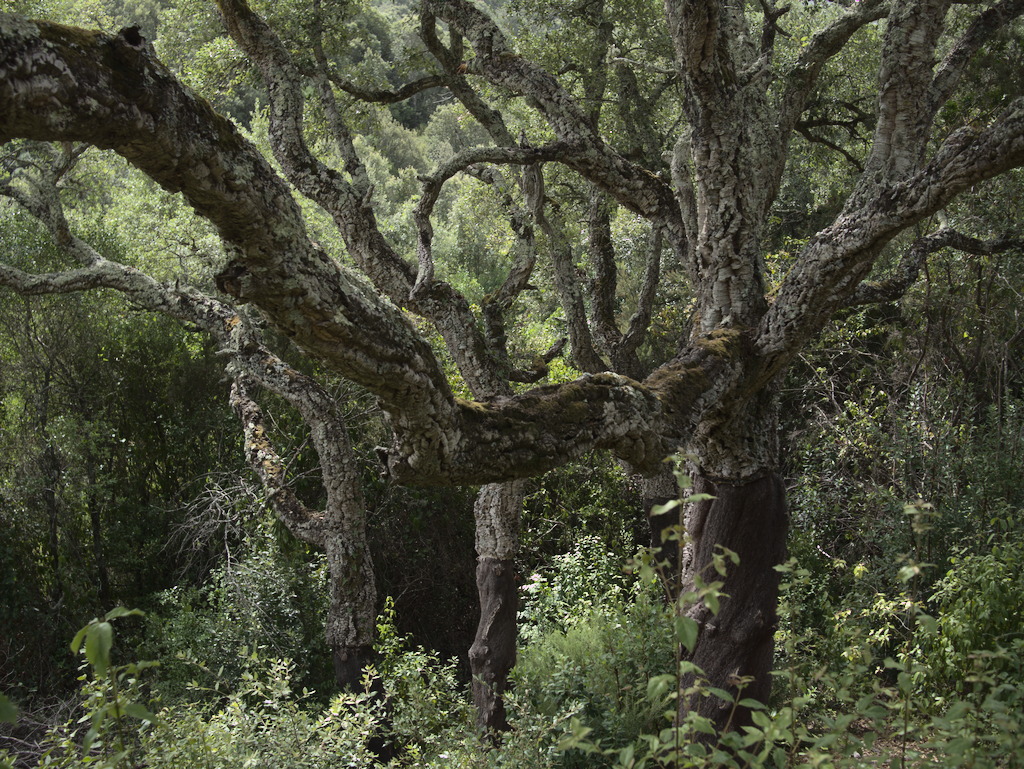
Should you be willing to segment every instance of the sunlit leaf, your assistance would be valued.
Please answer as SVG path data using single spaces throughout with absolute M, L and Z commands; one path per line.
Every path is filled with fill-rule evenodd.
M 113 640 L 112 626 L 107 622 L 101 622 L 88 625 L 86 633 L 85 648 L 86 658 L 94 668 L 98 676 L 105 676 L 110 664 L 110 656 Z

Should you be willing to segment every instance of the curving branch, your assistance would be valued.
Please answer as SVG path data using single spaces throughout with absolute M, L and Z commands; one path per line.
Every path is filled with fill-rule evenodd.
M 864 168 L 863 163 L 842 146 L 818 134 L 813 133 L 810 126 L 800 121 L 796 127 L 797 132 L 809 143 L 818 143 L 832 150 L 842 156 L 857 172 L 863 172 Z
M 760 0 L 763 17 L 762 32 L 760 46 L 761 57 L 767 61 L 771 61 L 774 51 L 775 41 L 777 34 L 787 38 L 791 36 L 778 26 L 779 19 L 791 10 L 791 5 L 785 5 L 777 8 L 773 0 Z
M 4 15 L 0 17 L 0 142 L 19 137 L 47 140 L 82 141 L 116 151 L 169 190 L 181 192 L 196 211 L 215 226 L 225 242 L 230 260 L 219 276 L 219 285 L 239 301 L 256 303 L 278 327 L 305 350 L 376 393 L 399 427 L 436 444 L 438 434 L 457 423 L 457 410 L 444 374 L 429 346 L 396 307 L 366 288 L 364 280 L 332 259 L 308 237 L 300 210 L 287 185 L 233 125 L 182 85 L 153 57 L 151 49 L 136 35 L 107 35 Z
M 630 456 L 638 466 L 654 460 L 651 450 L 664 451 L 660 438 L 639 438 L 661 414 L 657 398 L 630 380 L 582 380 L 569 387 L 543 388 L 512 398 L 508 382 L 492 363 L 491 352 L 465 299 L 437 280 L 412 297 L 412 269 L 395 257 L 376 228 L 364 204 L 362 212 L 350 212 L 343 178 L 314 159 L 302 141 L 301 122 L 302 94 L 297 70 L 271 29 L 240 0 L 220 0 L 229 31 L 263 71 L 271 98 L 272 142 L 278 145 L 275 151 L 290 178 L 306 194 L 333 213 L 355 260 L 365 259 L 367 272 L 379 286 L 379 264 L 402 264 L 390 276 L 400 278 L 386 286 L 391 300 L 429 317 L 445 339 L 472 391 L 484 400 L 471 403 L 453 401 L 437 409 L 440 416 L 454 416 L 447 428 L 425 433 L 418 424 L 411 433 L 400 410 L 390 411 L 398 443 L 392 448 L 388 468 L 399 481 L 414 483 L 483 483 L 533 475 L 556 466 L 594 447 L 612 448 Z M 554 404 L 567 404 L 581 395 L 595 408 L 564 410 Z M 545 433 L 545 451 L 536 451 L 536 438 Z M 345 217 L 362 222 L 354 233 Z M 536 150 L 514 150 L 536 157 Z
M 945 17 L 952 0 L 894 0 L 888 20 L 882 48 L 879 75 L 878 115 L 871 152 L 865 164 L 868 173 L 878 180 L 902 180 L 920 168 L 933 122 L 934 110 L 927 97 L 933 80 L 932 68 L 937 45 L 945 25 Z
M 884 18 L 889 13 L 889 0 L 864 0 L 850 6 L 842 15 L 826 28 L 816 33 L 784 77 L 786 86 L 778 105 L 778 121 L 780 136 L 784 139 L 792 131 L 803 112 L 826 63 L 842 50 L 855 33 L 871 22 Z
M 349 253 L 374 284 L 395 306 L 407 308 L 431 320 L 443 337 L 471 388 L 487 393 L 502 392 L 508 385 L 488 363 L 489 351 L 468 302 L 448 284 L 431 280 L 432 269 L 429 248 L 429 220 L 426 225 L 424 246 L 419 247 L 420 281 L 411 267 L 397 254 L 378 229 L 367 192 L 360 198 L 341 174 L 316 158 L 305 143 L 302 121 L 303 96 L 301 75 L 285 47 L 272 29 L 241 0 L 221 0 L 220 7 L 230 34 L 258 66 L 267 85 L 270 101 L 271 145 L 286 174 L 299 190 L 329 213 L 342 234 Z M 434 446 L 448 445 L 436 436 L 430 440 Z M 451 412 L 450 401 L 438 413 Z
M 323 514 L 309 510 L 296 496 L 288 483 L 286 466 L 269 440 L 262 409 L 258 406 L 251 392 L 253 385 L 252 378 L 242 372 L 235 375 L 230 395 L 230 405 L 243 425 L 244 449 L 248 463 L 259 479 L 267 495 L 267 499 L 279 518 L 294 536 L 317 547 L 323 547 L 326 526 Z
M 898 233 L 938 211 L 971 186 L 1024 163 L 1024 98 L 1017 98 L 985 129 L 966 127 L 950 135 L 922 170 L 903 181 L 886 186 L 876 185 L 874 179 L 863 183 L 834 223 L 817 234 L 803 250 L 776 295 L 775 301 L 760 324 L 756 345 L 766 359 L 765 375 L 774 375 L 812 335 L 818 332 L 830 315 L 853 295 L 885 245 Z
M 26 294 L 60 293 L 102 287 L 115 289 L 140 308 L 163 313 L 207 332 L 217 341 L 233 375 L 231 405 L 242 422 L 247 460 L 261 481 L 274 512 L 294 536 L 327 552 L 331 575 L 331 604 L 327 619 L 326 637 L 337 658 L 357 661 L 338 678 L 345 684 L 355 684 L 373 639 L 376 596 L 374 579 L 365 530 L 365 508 L 361 486 L 361 473 L 354 456 L 343 419 L 333 398 L 314 380 L 291 367 L 263 345 L 260 333 L 232 306 L 187 286 L 162 284 L 138 270 L 107 259 L 71 232 L 60 201 L 56 181 L 69 170 L 74 153 L 66 151 L 57 163 L 0 183 L 0 193 L 19 203 L 46 226 L 59 248 L 82 268 L 35 276 L 0 263 L 0 283 Z M 326 504 L 323 511 L 311 510 L 295 494 L 288 482 L 286 467 L 269 439 L 262 410 L 251 393 L 256 384 L 284 398 L 297 409 L 310 429 L 310 436 L 320 461 Z
M 971 61 L 985 43 L 989 42 L 997 32 L 1024 13 L 1024 0 L 1001 0 L 994 5 L 980 13 L 954 45 L 942 62 L 936 69 L 928 94 L 929 103 L 928 108 L 933 116 L 949 100 Z
M 661 220 L 674 229 L 679 229 L 678 208 L 667 184 L 659 177 L 620 156 L 607 146 L 591 124 L 589 115 L 549 72 L 515 53 L 496 24 L 482 11 L 464 0 L 426 0 L 424 6 L 431 15 L 446 22 L 472 45 L 475 56 L 467 65 L 468 71 L 481 76 L 494 85 L 508 92 L 525 96 L 530 104 L 542 114 L 554 132 L 557 140 L 566 144 L 566 151 L 559 161 L 607 191 L 627 208 L 644 216 Z
M 644 277 L 635 312 L 630 319 L 626 332 L 617 346 L 616 354 L 628 360 L 635 360 L 637 350 L 643 342 L 649 328 L 661 274 L 661 255 L 664 240 L 662 230 L 654 230 L 653 241 L 645 268 Z
M 560 143 L 554 143 L 541 147 L 477 147 L 462 151 L 447 161 L 431 176 L 422 178 L 423 191 L 414 211 L 414 219 L 417 229 L 417 255 L 419 267 L 415 282 L 410 292 L 410 299 L 414 301 L 420 298 L 433 283 L 434 267 L 432 253 L 433 228 L 431 222 L 431 216 L 444 184 L 455 175 L 484 163 L 499 164 L 534 165 L 559 158 L 565 149 Z M 475 175 L 487 174 L 482 170 L 478 170 Z
M 515 141 L 503 118 L 501 112 L 488 106 L 482 97 L 470 85 L 465 76 L 469 66 L 463 61 L 464 51 L 464 41 L 456 30 L 450 30 L 451 47 L 446 47 L 440 40 L 437 34 L 437 18 L 426 4 L 420 4 L 420 36 L 429 51 L 440 64 L 448 77 L 447 84 L 450 91 L 485 130 L 497 145 L 508 147 L 515 146 Z
M 415 81 L 408 83 L 393 91 L 363 89 L 341 78 L 337 74 L 332 72 L 329 76 L 330 81 L 341 90 L 362 101 L 371 103 L 388 104 L 399 103 L 425 91 L 448 86 L 450 80 L 444 76 L 436 75 L 426 76 Z
M 947 226 L 914 242 L 891 274 L 882 280 L 861 283 L 845 302 L 844 307 L 895 301 L 902 297 L 917 280 L 928 256 L 944 248 L 953 248 L 967 254 L 978 255 L 993 255 L 1024 248 L 1024 239 L 1007 237 L 985 240 L 968 236 Z
M 351 134 L 343 119 L 333 90 L 331 86 L 330 67 L 323 49 L 323 26 L 321 0 L 313 0 L 312 9 L 311 38 L 310 43 L 314 54 L 315 68 L 313 80 L 332 135 L 345 164 L 345 169 L 353 179 L 352 187 L 361 200 L 368 201 L 372 196 L 372 188 L 366 168 L 357 154 Z

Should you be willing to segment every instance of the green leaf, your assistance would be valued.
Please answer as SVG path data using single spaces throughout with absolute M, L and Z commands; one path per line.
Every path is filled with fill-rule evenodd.
M 691 724 L 695 731 L 711 735 L 717 736 L 718 733 L 711 721 L 704 717 L 697 717 L 692 720 Z
M 699 624 L 693 619 L 686 616 L 677 616 L 675 619 L 675 631 L 676 637 L 680 644 L 690 652 L 694 650 L 696 644 L 699 631 Z
M 763 729 L 767 729 L 771 724 L 771 720 L 766 713 L 761 713 L 760 711 L 756 711 L 751 714 L 751 721 L 752 721 Z
M 143 721 L 147 721 L 154 724 L 157 720 L 154 714 L 141 704 L 135 703 L 130 703 L 124 706 L 124 713 L 129 716 Z
M 662 504 L 657 504 L 652 506 L 650 516 L 658 516 L 666 513 L 678 507 L 681 503 L 679 499 L 674 499 Z
M 675 677 L 668 674 L 654 676 L 648 681 L 647 690 L 647 697 L 650 702 L 661 702 L 664 697 L 669 690 L 675 683 Z
M 685 502 L 690 503 L 696 502 L 711 501 L 717 498 L 712 495 L 704 493 L 695 493 L 697 494 L 690 495 L 685 498 Z
M 744 698 L 737 704 L 741 707 L 757 710 L 762 710 L 766 708 L 765 704 L 757 700 L 749 698 Z
M 705 605 L 713 615 L 717 615 L 720 609 L 719 596 L 715 593 L 707 593 L 703 598 Z
M 735 698 L 728 691 L 715 687 L 708 687 L 707 691 L 724 702 L 733 703 Z
M 107 622 L 100 622 L 89 625 L 86 632 L 85 649 L 86 657 L 99 676 L 105 676 L 110 665 L 110 656 L 113 640 L 112 626 Z
M 679 672 L 680 676 L 692 675 L 698 678 L 704 675 L 703 671 L 700 667 L 688 660 L 681 660 L 679 664 Z
M 128 616 L 144 616 L 144 612 L 137 609 L 132 609 L 130 610 L 124 607 L 118 606 L 108 612 L 107 613 L 104 618 L 107 621 L 118 618 Z
M 76 654 L 80 651 L 84 639 L 90 625 L 86 625 L 78 631 L 71 642 L 70 647 L 72 653 Z
M 569 726 L 569 732 L 561 737 L 557 745 L 556 750 L 562 752 L 574 749 L 581 750 L 587 753 L 592 753 L 599 750 L 600 741 L 592 742 L 586 739 L 593 730 L 589 727 L 584 726 L 577 717 L 572 717 Z
M 635 749 L 632 744 L 629 744 L 620 750 L 618 758 L 619 766 L 629 767 L 633 764 Z
M 98 737 L 98 733 L 96 728 L 92 727 L 87 732 L 83 741 L 83 745 L 82 747 L 83 753 L 87 755 L 91 750 Z
M 13 703 L 6 695 L 0 694 L 0 723 L 15 723 L 18 716 L 18 712 L 17 708 Z

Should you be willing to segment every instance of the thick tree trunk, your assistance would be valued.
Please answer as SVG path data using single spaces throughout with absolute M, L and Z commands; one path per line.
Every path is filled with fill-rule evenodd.
M 345 527 L 343 521 L 336 521 L 331 531 L 327 533 L 324 543 L 330 572 L 330 600 L 326 621 L 326 636 L 333 653 L 335 676 L 339 690 L 356 692 L 364 690 L 363 675 L 366 666 L 372 659 L 377 597 L 371 557 L 362 525 Z M 357 509 L 353 517 L 360 517 L 362 511 Z
M 490 484 L 482 488 L 475 503 L 477 564 L 476 575 L 481 614 L 474 642 L 469 653 L 473 683 L 473 693 L 479 731 L 492 739 L 508 728 L 503 696 L 507 686 L 507 677 L 516 661 L 517 615 L 518 601 L 514 558 L 518 547 L 520 514 L 525 486 L 521 480 L 504 484 Z
M 694 503 L 687 523 L 692 542 L 692 573 L 701 576 L 705 582 L 724 579 L 723 592 L 729 597 L 723 598 L 717 616 L 702 604 L 684 610 L 700 623 L 700 632 L 696 646 L 689 659 L 700 668 L 709 684 L 737 695 L 736 699 L 752 698 L 766 703 L 770 692 L 770 674 L 773 658 L 773 634 L 776 627 L 779 574 L 773 568 L 784 560 L 786 549 L 787 518 L 783 483 L 776 473 L 768 473 L 756 479 L 742 483 L 720 482 L 704 476 L 695 477 L 695 491 L 715 495 L 713 500 Z M 750 722 L 750 709 L 736 707 L 713 696 L 696 696 L 680 699 L 680 715 L 695 711 L 711 720 L 719 730 L 737 729 Z M 738 554 L 739 564 L 729 563 L 726 576 L 721 579 L 711 565 L 718 544 Z M 683 692 L 696 682 L 692 674 L 679 683 Z
M 368 644 L 360 646 L 351 646 L 337 645 L 333 647 L 332 653 L 336 682 L 342 691 L 358 692 L 363 691 L 363 674 L 367 666 L 373 659 L 373 646 Z
M 517 596 L 514 560 L 483 557 L 478 560 L 476 575 L 481 611 L 481 615 L 475 639 L 469 654 L 473 677 L 472 687 L 478 727 L 483 733 L 492 738 L 500 732 L 507 731 L 508 725 L 503 695 L 507 687 L 507 678 L 516 660 Z

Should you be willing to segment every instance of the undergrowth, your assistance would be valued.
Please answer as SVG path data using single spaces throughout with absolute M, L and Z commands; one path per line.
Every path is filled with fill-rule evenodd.
M 337 767 L 514 767 L 518 769 L 557 767 L 717 767 L 795 769 L 810 767 L 956 767 L 1013 769 L 1024 765 L 1024 640 L 1021 636 L 1024 583 L 1021 546 L 996 538 L 985 552 L 959 554 L 945 573 L 928 579 L 932 567 L 907 555 L 891 579 L 867 573 L 863 565 L 830 564 L 866 584 L 890 584 L 858 607 L 834 605 L 818 586 L 823 574 L 793 560 L 784 564 L 775 693 L 771 703 L 741 702 L 755 708 L 751 727 L 709 738 L 710 724 L 696 717 L 677 718 L 678 689 L 677 648 L 693 638 L 661 598 L 648 571 L 627 575 L 610 559 L 594 558 L 595 542 L 584 539 L 549 571 L 527 578 L 520 621 L 531 630 L 520 652 L 508 708 L 513 729 L 495 749 L 475 736 L 465 683 L 459 680 L 456 663 L 413 645 L 396 631 L 390 602 L 379 620 L 376 666 L 367 671 L 362 691 L 325 698 L 295 684 L 295 663 L 243 646 L 228 676 L 194 658 L 175 660 L 175 676 L 192 666 L 189 695 L 170 699 L 158 684 L 161 668 L 146 662 L 116 663 L 112 625 L 135 613 L 118 610 L 82 629 L 73 646 L 82 657 L 78 711 L 70 720 L 52 726 L 33 751 L 0 751 L 0 766 L 210 769 Z M 919 535 L 927 533 L 928 507 L 907 507 Z M 689 600 L 716 598 L 714 581 Z M 728 693 L 704 687 L 702 695 L 729 698 Z

